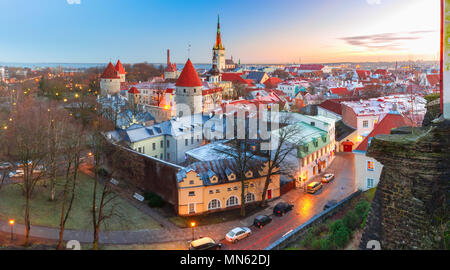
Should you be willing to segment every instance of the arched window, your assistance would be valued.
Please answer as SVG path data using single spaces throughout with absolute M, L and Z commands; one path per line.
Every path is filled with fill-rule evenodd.
M 208 210 L 211 210 L 221 208 L 221 204 L 219 200 L 218 199 L 215 199 L 211 200 L 208 204 Z
M 252 193 L 247 193 L 245 197 L 245 203 L 249 203 L 255 201 L 255 195 Z
M 238 198 L 235 196 L 231 196 L 231 198 L 230 196 L 226 202 L 226 207 L 230 207 L 233 206 L 238 205 Z

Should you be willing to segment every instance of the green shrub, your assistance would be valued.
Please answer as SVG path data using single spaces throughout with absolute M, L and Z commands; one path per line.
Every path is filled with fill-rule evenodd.
M 423 97 L 426 99 L 427 103 L 428 103 L 435 100 L 436 99 L 440 98 L 440 93 L 432 93 L 434 94 L 430 94 Z
M 337 219 L 339 220 L 336 220 L 329 225 L 330 226 L 329 229 L 331 235 L 335 234 L 341 227 L 345 227 L 344 223 L 343 222 L 341 219 Z
M 358 218 L 361 223 L 367 215 L 369 211 L 370 207 L 370 203 L 366 200 L 365 199 L 361 199 L 356 205 L 354 211 L 355 209 L 355 213 Z
M 352 232 L 354 230 L 360 225 L 360 221 L 358 217 L 355 213 L 355 212 L 351 210 L 347 212 L 348 213 L 344 216 L 343 221 L 344 225 Z
M 318 238 L 314 238 L 311 243 L 311 248 L 314 250 L 319 250 L 321 247 L 321 240 Z
M 163 199 L 158 195 L 152 192 L 146 192 L 145 194 L 144 192 L 144 197 L 150 207 L 160 207 L 164 206 L 165 203 Z
M 314 238 L 314 233 L 315 231 L 312 227 L 308 232 L 305 238 L 301 241 L 301 245 L 304 247 L 308 248 L 311 247 L 313 238 Z
M 331 241 L 327 238 L 324 238 L 320 239 L 320 249 L 323 250 L 331 250 L 332 248 Z
M 340 227 L 332 237 L 334 242 L 335 246 L 341 248 L 345 247 L 345 246 L 350 238 L 350 235 L 346 227 Z

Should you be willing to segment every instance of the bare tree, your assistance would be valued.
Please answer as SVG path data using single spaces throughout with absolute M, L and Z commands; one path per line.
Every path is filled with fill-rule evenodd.
M 23 166 L 24 176 L 21 185 L 25 199 L 25 211 L 24 215 L 25 227 L 25 239 L 24 244 L 26 247 L 29 243 L 29 239 L 31 226 L 30 213 L 30 207 L 32 195 L 36 185 L 43 176 L 43 170 L 36 170 L 42 164 L 47 154 L 47 146 L 46 135 L 49 121 L 48 120 L 47 108 L 41 103 L 37 102 L 31 97 L 27 97 L 24 101 L 16 105 L 19 107 L 13 113 L 14 120 L 8 128 L 7 136 L 8 146 L 8 150 L 9 159 L 13 160 Z
M 261 200 L 261 205 L 263 208 L 266 204 L 266 197 L 267 191 L 271 181 L 272 175 L 276 172 L 280 172 L 281 165 L 285 160 L 287 156 L 297 149 L 298 145 L 303 139 L 298 137 L 299 131 L 298 127 L 295 125 L 291 125 L 292 121 L 292 116 L 286 114 L 285 117 L 282 117 L 279 124 L 279 129 L 272 132 L 272 143 L 271 147 L 269 151 L 269 160 L 267 164 L 267 173 Z
M 93 247 L 94 251 L 98 249 L 100 231 L 106 220 L 107 220 L 116 215 L 117 204 L 115 202 L 117 196 L 114 192 L 109 181 L 103 181 L 110 175 L 105 175 L 100 172 L 104 172 L 102 166 L 106 164 L 105 155 L 109 154 L 114 155 L 115 152 L 111 152 L 112 145 L 108 143 L 103 135 L 104 122 L 103 119 L 98 118 L 96 122 L 95 128 L 90 137 L 90 147 L 92 151 L 94 159 L 94 182 L 92 204 L 92 215 L 94 234 Z M 114 159 L 114 156 L 108 158 Z M 103 186 L 101 186 L 101 182 L 103 182 Z
M 61 209 L 59 238 L 57 248 L 59 250 L 63 249 L 63 238 L 66 224 L 71 212 L 73 203 L 75 199 L 78 176 L 78 171 L 81 160 L 82 151 L 85 149 L 85 135 L 80 126 L 72 122 L 67 125 L 65 129 L 62 146 L 65 165 L 65 175 L 63 191 L 63 196 Z

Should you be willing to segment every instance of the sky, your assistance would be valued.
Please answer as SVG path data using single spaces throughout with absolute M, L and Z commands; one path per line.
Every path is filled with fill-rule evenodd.
M 215 40 L 218 14 L 220 15 L 222 38 L 227 57 L 244 63 L 317 63 L 379 61 L 438 60 L 439 51 L 440 0 L 212 0 L 37 0 L 0 0 L 0 62 L 43 63 L 103 63 L 119 59 L 126 64 L 139 62 L 162 63 L 166 62 L 166 50 L 171 49 L 172 62 L 184 63 L 189 56 L 194 63 L 210 63 Z

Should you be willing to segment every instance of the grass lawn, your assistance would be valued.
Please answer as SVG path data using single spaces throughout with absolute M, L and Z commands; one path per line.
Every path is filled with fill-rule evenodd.
M 198 227 L 199 226 L 215 224 L 236 220 L 238 220 L 242 218 L 240 214 L 240 208 L 238 208 L 226 211 L 216 212 L 208 214 L 192 217 L 183 217 L 175 215 L 172 208 L 166 207 L 161 208 L 155 208 L 159 213 L 170 221 L 177 226 L 181 228 L 186 228 L 190 227 L 190 222 L 195 221 Z M 250 216 L 264 209 L 257 204 L 246 205 L 246 217 Z
M 60 218 L 62 199 L 62 186 L 57 186 L 57 201 L 53 202 L 49 201 L 49 189 L 39 184 L 35 189 L 31 203 L 31 221 L 32 225 L 52 227 L 58 227 Z M 87 230 L 92 231 L 92 219 L 91 208 L 93 192 L 93 179 L 86 175 L 80 173 L 76 192 L 76 196 L 70 216 L 66 224 L 66 229 Z M 114 203 L 116 206 L 116 215 L 104 223 L 103 230 L 129 230 L 152 229 L 159 228 L 159 224 L 148 216 L 142 213 L 137 209 L 126 201 L 117 196 Z M 0 220 L 6 220 L 13 218 L 19 223 L 24 223 L 25 198 L 22 194 L 22 187 L 16 184 L 11 184 L 3 187 L 0 191 Z M 99 191 L 103 187 L 99 185 Z

